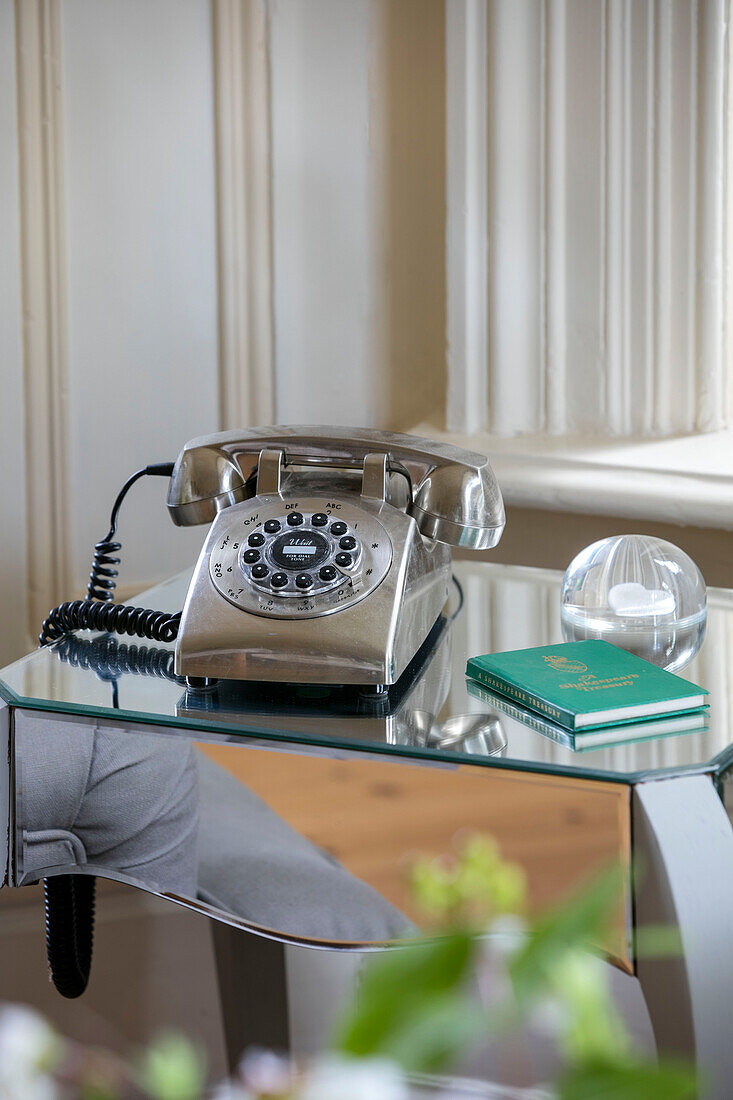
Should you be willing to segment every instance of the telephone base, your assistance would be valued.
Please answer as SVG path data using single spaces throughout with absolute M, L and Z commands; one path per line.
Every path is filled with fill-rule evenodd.
M 451 650 L 451 621 L 440 615 L 425 641 L 396 684 L 387 686 L 378 694 L 372 688 L 354 685 L 309 685 L 222 681 L 214 692 L 206 694 L 187 690 L 177 704 L 176 713 L 182 717 L 195 718 L 215 714 L 217 719 L 243 731 L 252 728 L 283 731 L 285 721 L 288 729 L 320 739 L 355 739 L 398 744 L 423 744 L 445 701 L 450 682 Z
M 340 589 L 331 589 L 316 597 L 264 595 L 244 578 L 234 588 L 225 578 L 235 576 L 250 532 L 259 536 L 254 540 L 261 555 L 268 551 L 267 539 L 283 540 L 283 533 L 268 536 L 268 516 L 286 517 L 297 506 L 299 520 L 294 530 L 308 532 L 314 528 L 309 517 L 326 515 L 330 498 L 279 495 L 227 507 L 215 520 L 196 567 L 183 611 L 175 655 L 175 671 L 187 677 L 307 684 L 354 684 L 374 688 L 395 683 L 426 639 L 447 601 L 450 581 L 450 551 L 446 546 L 424 540 L 413 518 L 386 503 L 343 494 L 336 515 L 337 538 L 359 541 L 361 549 L 353 564 L 363 571 Z M 289 536 L 285 549 L 300 552 L 302 547 Z M 322 542 L 309 535 L 307 540 L 320 550 Z M 343 536 L 341 527 L 347 527 L 356 534 Z

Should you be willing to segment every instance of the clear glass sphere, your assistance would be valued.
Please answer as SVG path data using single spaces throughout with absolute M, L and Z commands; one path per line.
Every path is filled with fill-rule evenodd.
M 654 536 L 638 535 L 620 535 L 606 538 L 587 547 L 573 559 L 563 578 L 561 601 L 563 635 L 566 640 L 601 638 L 630 651 L 667 670 L 679 669 L 687 663 L 698 650 L 704 638 L 707 606 L 705 582 L 695 562 L 677 546 Z

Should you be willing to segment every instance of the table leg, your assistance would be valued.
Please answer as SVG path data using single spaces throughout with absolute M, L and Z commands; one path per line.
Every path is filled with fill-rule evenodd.
M 645 782 L 635 786 L 633 801 L 633 846 L 637 880 L 635 891 L 635 927 L 653 924 L 675 925 L 680 931 L 681 952 L 667 959 L 639 958 L 637 972 L 647 1003 L 660 1054 L 693 1058 L 703 1081 L 700 1096 L 708 1100 L 728 1100 L 733 1091 L 733 933 L 733 830 L 710 776 L 700 775 Z
M 11 842 L 12 817 L 11 810 L 11 781 L 10 707 L 0 698 L 0 888 L 9 882 L 12 847 Z
M 234 1069 L 245 1049 L 253 1046 L 264 1047 L 273 1051 L 288 1052 L 290 1047 L 285 958 L 285 948 L 282 943 L 255 935 L 214 919 L 211 924 L 213 946 L 215 955 L 226 1050 L 230 1068 Z

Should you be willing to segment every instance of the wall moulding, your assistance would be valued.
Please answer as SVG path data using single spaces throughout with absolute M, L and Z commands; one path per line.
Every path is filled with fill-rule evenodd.
M 593 5 L 570 0 L 457 0 L 448 5 L 447 70 L 448 306 L 448 427 L 460 432 L 579 434 L 656 437 L 724 429 L 733 416 L 726 335 L 730 321 L 726 287 L 730 245 L 730 37 L 727 32 L 728 0 L 665 3 L 607 0 Z
M 60 0 L 15 0 L 20 190 L 20 233 L 25 403 L 29 620 L 33 634 L 49 608 L 67 596 L 71 580 L 71 540 L 68 493 L 68 372 L 66 234 L 64 190 L 64 156 Z
M 448 426 L 473 431 L 485 428 L 489 374 L 488 324 L 487 156 L 487 10 L 484 0 L 461 0 L 446 5 L 446 203 L 447 332 L 446 347 L 448 368 L 446 422 Z
M 267 0 L 214 0 L 212 7 L 214 55 L 219 325 L 220 413 L 222 428 L 271 423 L 274 417 L 274 339 L 272 293 L 271 132 L 270 117 L 269 18 Z

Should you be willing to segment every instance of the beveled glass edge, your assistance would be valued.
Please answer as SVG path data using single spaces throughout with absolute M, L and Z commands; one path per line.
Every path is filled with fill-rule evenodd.
M 173 731 L 179 730 L 205 734 L 207 740 L 217 741 L 223 737 L 232 745 L 231 736 L 244 740 L 269 741 L 275 744 L 359 752 L 381 757 L 386 760 L 393 758 L 413 761 L 424 766 L 443 763 L 478 767 L 629 785 L 640 782 L 686 775 L 719 773 L 718 761 L 724 768 L 733 762 L 733 746 L 729 746 L 711 762 L 676 766 L 634 772 L 598 771 L 582 766 L 545 763 L 514 758 L 473 755 L 409 746 L 377 744 L 373 741 L 343 740 L 308 734 L 307 738 L 292 731 L 282 731 L 251 726 L 244 732 L 241 726 L 223 723 L 214 728 L 202 721 L 185 717 L 175 718 L 121 709 L 110 715 L 109 708 L 63 703 L 50 707 L 37 700 L 18 696 L 0 679 L 0 694 L 5 690 L 11 698 L 4 697 L 10 706 L 47 713 L 93 718 L 111 727 L 120 726 L 120 720 Z
M 729 771 L 733 768 L 733 743 L 721 751 L 712 761 L 708 766 L 709 771 L 714 771 L 716 778 L 721 778 Z
M 410 945 L 411 939 L 406 937 L 402 939 L 374 941 L 336 941 L 281 932 L 226 911 L 200 899 L 159 889 L 134 877 L 96 863 L 90 863 L 80 867 L 76 865 L 67 867 L 55 865 L 33 869 L 16 884 L 16 888 L 32 885 L 44 878 L 71 875 L 85 875 L 120 883 L 147 894 L 163 899 L 259 937 L 291 946 L 318 950 L 366 953 L 383 951 L 387 948 L 398 948 Z M 422 938 L 416 935 L 413 940 L 422 942 Z

